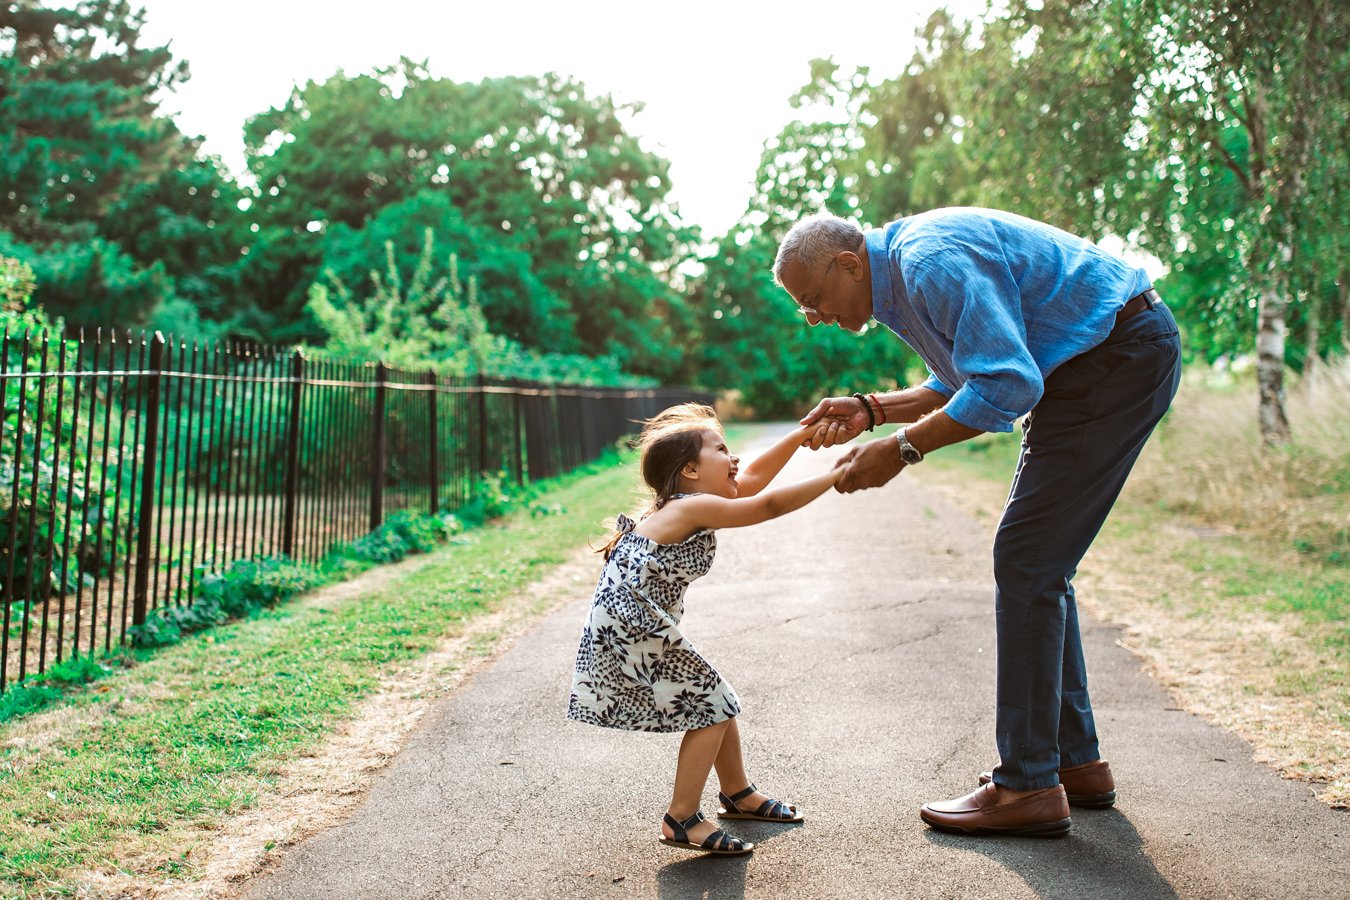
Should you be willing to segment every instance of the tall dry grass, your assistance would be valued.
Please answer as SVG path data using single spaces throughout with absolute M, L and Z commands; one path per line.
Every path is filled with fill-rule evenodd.
M 1287 396 L 1293 442 L 1288 447 L 1266 448 L 1261 441 L 1257 424 L 1257 393 L 1252 374 L 1218 380 L 1211 372 L 1189 373 L 1173 406 L 1133 476 L 1129 489 L 1135 502 L 1151 502 L 1207 525 L 1266 536 L 1281 549 L 1292 549 L 1332 563 L 1350 564 L 1350 359 L 1343 359 L 1289 385 Z

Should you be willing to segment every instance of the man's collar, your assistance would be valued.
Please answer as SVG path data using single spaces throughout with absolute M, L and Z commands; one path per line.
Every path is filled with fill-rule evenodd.
M 879 313 L 893 309 L 896 303 L 891 274 L 891 256 L 889 248 L 894 231 L 899 227 L 899 221 L 882 228 L 864 230 L 865 249 L 868 255 L 872 285 L 872 305 L 874 318 Z

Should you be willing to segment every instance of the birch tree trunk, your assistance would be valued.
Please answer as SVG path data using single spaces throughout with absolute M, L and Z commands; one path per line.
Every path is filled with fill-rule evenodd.
M 1282 279 L 1276 276 L 1266 278 L 1258 303 L 1258 327 L 1256 340 L 1259 399 L 1258 415 L 1261 438 L 1267 446 L 1286 444 L 1290 439 L 1290 429 L 1285 410 L 1284 357 L 1286 335 L 1285 312 L 1287 303 L 1283 291 Z

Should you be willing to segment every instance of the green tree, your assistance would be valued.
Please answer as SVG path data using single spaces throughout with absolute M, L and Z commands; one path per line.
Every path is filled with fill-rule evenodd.
M 4 100 L 0 105 L 0 166 L 7 190 L 0 194 L 0 225 L 21 241 L 44 242 L 90 238 L 92 225 L 103 218 L 129 187 L 153 179 L 164 166 L 165 152 L 178 136 L 171 121 L 156 116 L 155 92 L 169 90 L 188 76 L 185 63 L 173 63 L 167 47 L 145 48 L 138 40 L 145 13 L 132 13 L 128 0 L 92 0 L 67 9 L 49 9 L 32 0 L 21 0 L 0 6 L 0 45 L 7 51 L 0 59 L 0 79 Z
M 252 213 L 259 227 L 254 282 L 278 322 L 296 321 L 295 308 L 323 262 L 329 234 L 350 245 L 347 234 L 369 230 L 384 209 L 416 200 L 426 223 L 447 239 L 467 269 L 495 270 L 527 293 L 483 288 L 482 301 L 488 319 L 527 345 L 595 354 L 621 353 L 633 369 L 668 378 L 681 362 L 673 321 L 682 301 L 664 279 L 686 254 L 691 237 L 666 199 L 669 183 L 667 162 L 647 152 L 621 126 L 625 109 L 605 97 L 589 97 L 581 84 L 556 76 L 490 79 L 474 84 L 430 77 L 424 66 L 405 60 L 371 75 L 334 77 L 297 88 L 286 104 L 249 120 L 245 146 L 258 197 Z M 456 212 L 432 223 L 432 193 L 447 197 Z M 672 313 L 654 321 L 652 307 Z M 572 322 L 567 341 L 557 329 Z M 529 259 L 529 277 L 518 265 Z
M 1291 303 L 1306 307 L 1308 339 L 1319 344 L 1322 320 L 1334 321 L 1332 299 L 1318 300 L 1340 276 L 1345 256 L 1344 176 L 1347 69 L 1345 5 L 1325 0 L 1308 0 L 1289 6 L 1244 2 L 1201 3 L 1191 0 L 1014 0 L 992 12 L 945 50 L 954 115 L 960 118 L 960 150 L 978 177 L 977 202 L 1018 210 L 1094 237 L 1112 233 L 1153 251 L 1181 277 L 1167 281 L 1192 341 L 1201 336 L 1200 352 L 1211 357 L 1219 349 L 1206 340 L 1243 340 L 1221 347 L 1224 353 L 1245 349 L 1252 335 L 1257 349 L 1261 432 L 1269 443 L 1287 440 L 1288 427 L 1283 410 L 1283 367 L 1303 354 L 1285 347 Z M 1246 314 L 1250 324 L 1224 321 Z
M 386 269 L 369 273 L 373 291 L 360 299 L 336 275 L 329 275 L 328 285 L 317 283 L 311 287 L 308 307 L 328 338 L 321 351 L 331 358 L 362 363 L 380 359 L 391 366 L 410 369 L 434 368 L 445 375 L 463 375 L 484 370 L 483 361 L 494 351 L 486 322 L 476 299 L 476 285 L 471 280 L 466 288 L 459 280 L 457 259 L 451 254 L 446 265 L 447 274 L 438 278 L 434 272 L 435 246 L 433 232 L 427 228 L 416 268 L 406 283 L 397 266 L 393 242 L 386 246 Z
M 170 119 L 158 115 L 158 94 L 173 89 L 188 77 L 186 64 L 174 61 L 167 47 L 143 47 L 139 38 L 145 12 L 133 10 L 128 0 L 87 0 L 68 8 L 48 8 L 32 0 L 0 4 L 0 175 L 6 190 L 0 192 L 0 247 L 30 262 L 37 275 L 36 300 L 75 323 L 125 325 L 145 322 L 155 308 L 171 301 L 202 307 L 210 315 L 225 315 L 234 296 L 229 285 L 243 247 L 237 199 L 214 161 L 198 159 L 198 142 L 184 138 Z
M 221 324 L 220 331 L 233 324 L 247 301 L 239 281 L 251 235 L 239 207 L 245 193 L 227 177 L 218 158 L 201 155 L 199 138 L 176 142 L 169 152 L 170 165 L 153 180 L 137 184 L 118 199 L 101 225 L 101 233 L 145 267 L 160 265 L 170 280 L 168 303 L 183 308 L 183 315 Z M 164 330 L 182 334 L 181 329 L 171 327 Z
M 773 281 L 772 266 L 779 241 L 800 217 L 823 208 L 842 215 L 858 216 L 856 191 L 860 143 L 848 127 L 835 121 L 796 121 L 767 143 L 755 179 L 756 189 L 738 225 L 716 243 L 714 252 L 702 260 L 705 270 L 692 295 L 697 317 L 690 331 L 697 336 L 699 383 L 740 391 L 741 399 L 759 415 L 796 416 L 822 396 L 903 385 L 922 372 L 922 366 L 900 341 L 883 328 L 871 327 L 861 336 L 826 327 L 809 329 L 785 292 Z M 810 82 L 793 100 L 803 109 L 819 102 L 838 72 L 830 61 L 813 61 Z
M 650 384 L 649 380 L 625 374 L 618 358 L 537 351 L 491 331 L 478 300 L 477 283 L 473 277 L 461 282 L 459 260 L 453 253 L 443 259 L 437 252 L 434 230 L 426 227 L 414 269 L 405 275 L 398 264 L 401 256 L 392 239 L 385 244 L 385 268 L 368 272 L 371 293 L 359 295 L 334 271 L 326 271 L 325 282 L 312 285 L 307 308 L 326 338 L 316 352 L 331 359 L 362 363 L 380 360 L 391 366 L 412 370 L 434 370 L 442 375 L 463 376 L 474 374 L 549 382 L 616 386 Z
M 395 265 L 407 280 L 421 261 L 426 232 L 432 229 L 440 242 L 453 250 L 459 262 L 459 276 L 477 283 L 479 297 L 491 298 L 483 304 L 488 326 L 494 333 L 564 352 L 580 351 L 573 312 L 533 271 L 532 260 L 524 250 L 499 240 L 494 232 L 469 223 L 445 191 L 426 190 L 409 198 L 383 207 L 358 228 L 335 222 L 327 231 L 320 267 L 324 279 L 334 277 L 348 284 L 362 284 L 371 272 L 387 268 L 386 247 L 393 246 Z M 435 277 L 448 277 L 448 254 L 429 260 Z
M 953 94 L 963 85 L 958 68 L 965 63 L 960 51 L 971 27 L 938 9 L 918 32 L 919 48 L 902 73 L 891 79 L 876 80 L 867 66 L 846 72 L 830 62 L 813 60 L 810 83 L 796 96 L 799 102 L 825 105 L 845 114 L 829 156 L 847 189 L 846 204 L 855 206 L 861 219 L 878 224 L 927 209 L 973 203 L 979 199 L 977 159 L 959 144 L 964 123 L 954 111 Z
M 1195 170 L 1226 168 L 1240 188 L 1239 203 L 1230 217 L 1241 241 L 1240 261 L 1249 278 L 1248 296 L 1255 298 L 1260 431 L 1267 444 L 1289 440 L 1283 388 L 1289 309 L 1315 280 L 1318 266 L 1306 251 L 1319 242 L 1313 236 L 1327 222 L 1322 210 L 1343 205 L 1343 199 L 1320 192 L 1340 187 L 1315 163 L 1320 154 L 1343 154 L 1344 116 L 1350 77 L 1344 38 L 1350 28 L 1350 10 L 1333 0 L 1306 0 L 1281 6 L 1235 0 L 1215 4 L 1184 0 L 1155 0 L 1124 5 L 1132 12 L 1138 8 L 1153 37 L 1156 64 L 1141 87 L 1138 105 L 1153 137 L 1155 170 L 1168 172 L 1173 189 L 1186 189 Z

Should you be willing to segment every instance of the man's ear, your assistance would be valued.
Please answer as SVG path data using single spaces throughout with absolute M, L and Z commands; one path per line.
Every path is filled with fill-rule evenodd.
M 862 274 L 862 263 L 860 257 L 852 251 L 841 251 L 836 258 L 837 264 L 856 280 Z

